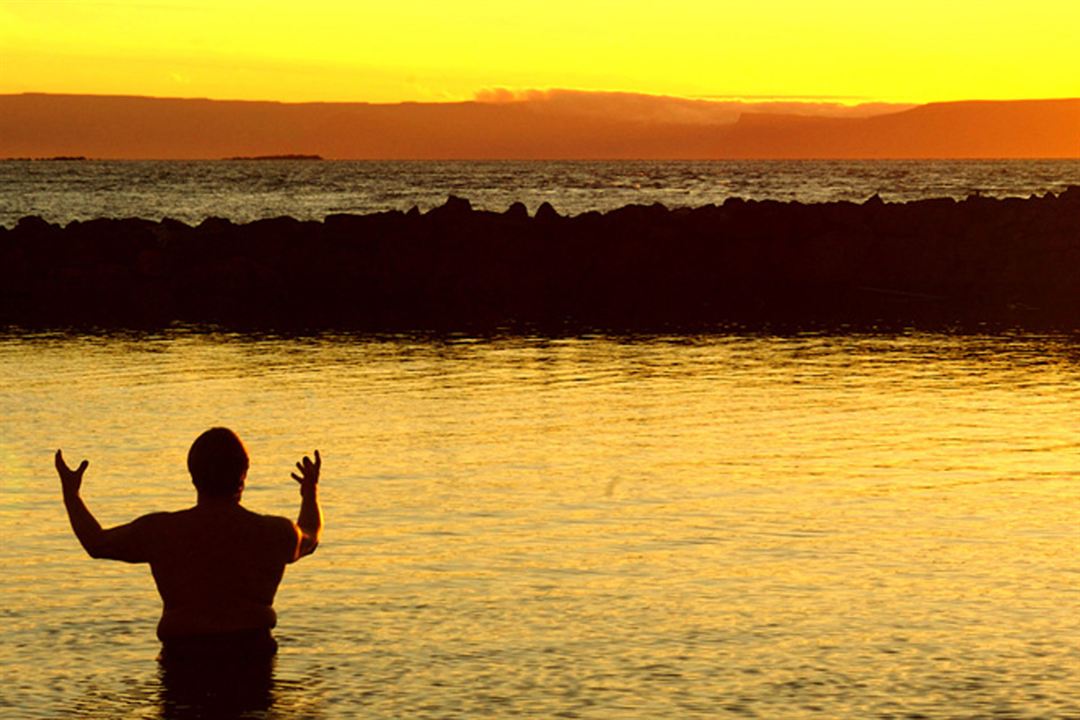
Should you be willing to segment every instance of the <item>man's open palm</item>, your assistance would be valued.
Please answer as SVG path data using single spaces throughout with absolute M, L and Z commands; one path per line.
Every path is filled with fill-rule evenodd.
M 316 486 L 318 482 L 321 465 L 321 458 L 318 450 L 315 450 L 314 455 L 315 458 L 314 463 L 308 456 L 304 456 L 301 462 L 297 462 L 296 466 L 300 474 L 292 473 L 291 477 L 301 485 L 301 490 L 306 489 Z
M 84 473 L 88 466 L 88 461 L 84 459 L 80 464 L 77 469 L 72 470 L 65 462 L 62 455 L 62 451 L 58 449 L 55 456 L 55 465 L 61 481 L 62 487 L 65 493 L 78 493 L 80 489 Z

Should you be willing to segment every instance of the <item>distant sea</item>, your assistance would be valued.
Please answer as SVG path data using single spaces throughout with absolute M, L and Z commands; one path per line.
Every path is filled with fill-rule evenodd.
M 48 161 L 12 160 L 0 162 L 0 225 L 11 227 L 23 216 L 36 215 L 57 223 L 106 217 L 171 218 L 193 224 L 214 216 L 241 222 L 284 215 L 317 221 L 332 213 L 367 213 L 390 210 L 429 209 L 443 203 L 450 194 L 467 198 L 479 209 L 500 211 L 520 200 L 532 211 L 546 201 L 562 214 L 604 211 L 630 204 L 661 203 L 671 208 L 719 203 L 730 197 L 808 202 L 862 201 L 877 193 L 888 203 L 934 197 L 964 198 L 972 194 L 1025 197 L 1064 190 L 1069 185 L 1080 185 L 1080 159 L 1070 160 L 892 161 L 398 161 L 246 160 L 190 161 Z

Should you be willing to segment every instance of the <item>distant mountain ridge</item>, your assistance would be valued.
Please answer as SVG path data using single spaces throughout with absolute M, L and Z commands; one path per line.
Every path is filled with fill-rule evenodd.
M 565 91 L 455 103 L 290 103 L 50 94 L 0 95 L 0 158 L 76 156 L 124 159 L 210 159 L 257 156 L 317 155 L 329 159 L 624 159 L 839 158 L 1080 158 L 1080 99 L 946 102 L 918 106 L 846 108 L 822 103 L 727 103 L 628 94 L 580 93 Z
M 1080 99 L 1067 100 L 995 101 L 969 101 L 928 104 L 897 112 L 860 119 L 850 119 L 744 114 L 736 124 L 724 133 L 720 151 L 727 157 L 783 158 L 1080 158 Z

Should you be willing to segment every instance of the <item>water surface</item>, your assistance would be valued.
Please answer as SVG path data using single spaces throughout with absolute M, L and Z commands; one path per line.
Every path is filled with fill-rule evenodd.
M 321 336 L 301 339 L 175 331 L 158 335 L 8 334 L 0 338 L 0 449 L 6 470 L 0 488 L 1 574 L 0 713 L 23 717 L 169 717 L 180 712 L 166 702 L 155 659 L 158 602 L 147 567 L 89 560 L 70 534 L 50 456 L 61 445 L 71 460 L 90 459 L 83 495 L 105 525 L 194 501 L 183 462 L 191 440 L 212 423 L 234 427 L 253 455 L 246 503 L 255 510 L 293 515 L 300 500 L 288 473 L 299 456 L 320 447 L 324 458 L 325 542 L 316 554 L 289 568 L 278 597 L 280 647 L 269 706 L 250 717 L 785 717 L 1067 718 L 1080 716 L 1080 580 L 1076 474 L 1080 445 L 1080 347 L 1075 336 L 980 335 L 755 335 L 523 338 Z
M 503 211 L 513 202 L 523 202 L 532 213 L 545 201 L 564 214 L 604 211 L 630 204 L 662 203 L 670 207 L 696 207 L 734 197 L 806 202 L 863 201 L 877 193 L 889 203 L 939 197 L 964 198 L 976 192 L 995 197 L 1024 197 L 1062 191 L 1069 185 L 1080 185 L 1080 160 L 852 161 L 465 161 L 260 161 L 0 161 L 0 225 L 13 226 L 22 216 L 37 215 L 58 223 L 106 217 L 172 218 L 194 224 L 215 216 L 242 222 L 283 215 L 320 221 L 330 213 L 367 213 L 416 207 L 425 210 L 443 204 L 449 194 L 466 197 L 479 209 Z

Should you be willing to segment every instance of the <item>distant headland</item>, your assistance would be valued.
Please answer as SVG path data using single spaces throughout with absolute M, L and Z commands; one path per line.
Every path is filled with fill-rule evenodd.
M 174 220 L 96 220 L 57 225 L 29 216 L 10 229 L 0 227 L 0 262 L 8 278 L 0 288 L 0 324 L 28 326 L 164 327 L 176 322 L 283 329 L 354 328 L 385 330 L 571 326 L 627 330 L 735 324 L 795 327 L 1027 327 L 1080 329 L 1080 185 L 1056 194 L 1009 200 L 977 196 L 887 204 L 875 195 L 863 203 L 835 202 L 818 204 L 730 199 L 722 204 L 670 210 L 656 203 L 562 217 L 546 202 L 532 216 L 520 202 L 500 213 L 473 209 L 468 200 L 453 197 L 434 210 L 329 216 L 319 223 L 283 217 L 240 224 L 212 217 L 193 227 Z
M 706 101 L 619 93 L 550 92 L 453 103 L 286 103 L 109 96 L 29 94 L 0 95 L 0 157 L 88 156 L 105 159 L 287 158 L 298 149 L 323 158 L 391 160 L 512 159 L 934 159 L 1080 158 L 1080 99 L 948 102 L 913 106 L 872 104 L 850 107 L 834 103 Z

